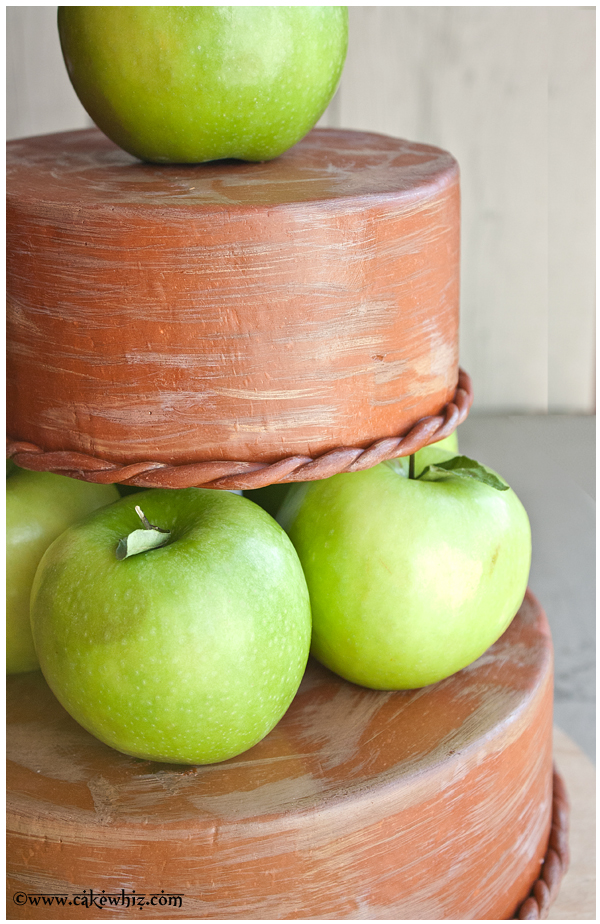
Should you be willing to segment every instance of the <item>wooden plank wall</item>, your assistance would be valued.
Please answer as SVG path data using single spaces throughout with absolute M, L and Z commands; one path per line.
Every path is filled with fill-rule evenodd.
M 350 7 L 350 48 L 340 88 L 321 124 L 380 132 L 435 144 L 450 150 L 461 164 L 463 213 L 462 234 L 461 362 L 473 377 L 477 410 L 495 412 L 593 412 L 595 408 L 595 238 L 595 7 L 355 6 Z M 9 138 L 86 126 L 90 123 L 72 91 L 62 62 L 55 26 L 56 7 L 7 7 L 7 133 Z

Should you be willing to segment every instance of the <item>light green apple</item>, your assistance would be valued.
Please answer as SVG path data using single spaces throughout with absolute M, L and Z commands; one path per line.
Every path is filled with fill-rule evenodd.
M 458 436 L 457 430 L 454 430 L 449 436 L 433 443 L 416 453 L 417 458 L 422 457 L 422 454 L 426 452 L 430 449 L 442 449 L 457 455 L 459 451 Z
M 274 484 L 261 488 L 244 490 L 243 494 L 268 512 L 271 516 L 276 517 L 281 506 L 292 484 Z M 431 449 L 447 451 L 454 455 L 458 455 L 458 444 L 457 431 L 455 430 L 451 435 L 418 451 L 414 454 L 418 472 L 428 463 Z
M 289 492 L 277 516 L 295 545 L 307 579 L 313 614 L 312 652 L 324 665 L 352 682 L 375 689 L 407 689 L 425 686 L 448 676 L 474 661 L 505 631 L 520 606 L 526 589 L 531 557 L 531 532 L 527 515 L 516 494 L 489 470 L 439 449 L 428 448 L 427 468 L 417 464 L 414 478 L 408 478 L 408 459 L 398 459 L 359 473 L 337 475 L 327 480 L 300 485 Z M 478 472 L 503 491 L 472 476 Z
M 58 23 L 61 45 L 69 76 L 80 101 L 99 128 L 122 148 L 142 160 L 160 163 L 194 163 L 226 158 L 259 161 L 274 159 L 301 139 L 317 122 L 337 88 L 346 55 L 348 26 L 347 7 L 332 6 L 59 6 Z
M 46 552 L 36 574 L 31 601 L 31 620 L 34 640 L 44 677 L 63 706 L 81 725 L 105 743 L 129 755 L 160 761 L 193 764 L 213 763 L 237 755 L 260 741 L 282 717 L 298 689 L 308 658 L 311 629 L 310 605 L 305 579 L 296 552 L 282 528 L 257 505 L 226 491 L 191 488 L 178 490 L 153 490 L 128 496 L 65 531 Z M 136 505 L 145 517 L 141 530 Z
M 30 593 L 36 569 L 46 549 L 66 528 L 93 511 L 118 499 L 119 495 L 115 486 L 92 484 L 55 474 L 27 471 L 11 464 L 6 483 L 6 527 L 7 645 L 6 656 L 8 674 L 36 670 L 39 666 L 33 643 L 30 625 Z

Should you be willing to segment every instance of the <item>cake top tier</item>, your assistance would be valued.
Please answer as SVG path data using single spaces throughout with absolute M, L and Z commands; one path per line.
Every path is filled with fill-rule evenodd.
M 137 486 L 235 485 L 220 479 L 245 475 L 245 466 L 286 465 L 269 479 L 305 480 L 334 473 L 302 468 L 335 449 L 349 448 L 354 456 L 378 443 L 367 464 L 381 461 L 380 451 L 397 455 L 398 442 L 422 419 L 434 417 L 435 434 L 447 417 L 453 428 L 458 375 L 459 177 L 455 159 L 437 148 L 367 133 L 318 128 L 278 159 L 260 165 L 231 161 L 189 166 L 142 164 L 94 129 L 12 141 L 8 150 L 7 259 L 8 428 L 17 464 L 70 472 L 94 480 L 99 467 L 136 465 L 135 472 L 110 469 L 115 482 L 134 477 Z
M 60 133 L 9 142 L 7 153 L 8 195 L 67 206 L 97 207 L 117 202 L 122 206 L 175 207 L 196 205 L 231 209 L 286 205 L 303 202 L 397 195 L 403 199 L 426 197 L 458 179 L 458 165 L 451 155 L 436 147 L 369 133 L 316 128 L 290 150 L 275 160 L 262 164 L 222 161 L 207 164 L 160 166 L 141 163 L 116 146 L 96 128 L 83 131 Z

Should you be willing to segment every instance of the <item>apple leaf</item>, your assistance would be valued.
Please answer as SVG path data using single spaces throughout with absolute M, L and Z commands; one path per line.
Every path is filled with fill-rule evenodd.
M 149 523 L 149 522 L 138 505 L 135 509 L 143 525 L 143 529 L 136 529 L 119 541 L 116 551 L 116 556 L 118 560 L 122 560 L 133 555 L 166 545 L 171 531 L 162 529 Z
M 500 491 L 509 490 L 509 486 L 503 482 L 500 478 L 476 461 L 461 455 L 440 463 L 428 465 L 418 476 L 417 480 L 432 481 L 442 480 L 446 475 L 453 475 L 465 478 L 472 478 Z

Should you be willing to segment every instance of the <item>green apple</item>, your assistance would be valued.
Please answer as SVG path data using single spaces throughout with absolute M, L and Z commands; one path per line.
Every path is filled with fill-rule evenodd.
M 116 501 L 119 496 L 115 486 L 93 484 L 54 474 L 22 470 L 12 464 L 6 483 L 6 547 L 7 623 L 6 661 L 8 674 L 36 670 L 40 666 L 34 649 L 30 625 L 30 594 L 35 573 L 42 556 L 50 544 L 69 526 L 98 508 Z
M 454 430 L 449 436 L 433 443 L 423 449 L 418 451 L 415 455 L 419 458 L 430 449 L 441 449 L 457 454 L 459 450 L 457 430 Z
M 260 488 L 244 490 L 243 495 L 257 504 L 273 517 L 276 517 L 279 510 L 291 486 L 288 482 L 281 484 L 274 484 Z
M 408 478 L 408 459 L 396 460 L 359 473 L 339 475 L 291 489 L 277 517 L 288 532 L 303 565 L 310 594 L 313 617 L 312 652 L 323 664 L 350 681 L 374 689 L 409 689 L 425 686 L 448 676 L 474 661 L 505 631 L 520 606 L 526 589 L 531 558 L 531 538 L 528 517 L 515 493 L 489 470 L 439 449 L 428 448 L 428 467 L 416 466 L 416 478 Z
M 282 528 L 257 505 L 226 491 L 191 488 L 178 490 L 152 490 L 126 497 L 64 532 L 46 552 L 37 572 L 32 593 L 31 618 L 34 640 L 44 676 L 60 702 L 79 723 L 105 743 L 129 755 L 160 761 L 190 764 L 213 763 L 237 755 L 261 740 L 281 718 L 296 693 L 308 659 L 311 629 L 310 605 L 305 579 L 295 550 Z M 152 529 L 169 531 L 156 536 L 159 546 L 135 553 L 134 540 Z M 136 504 L 145 517 L 145 530 L 140 530 Z
M 291 147 L 311 129 L 326 108 L 338 85 L 347 51 L 347 6 L 62 6 L 58 13 L 59 35 L 68 73 L 79 99 L 97 126 L 125 150 L 144 161 L 191 163 L 227 158 L 255 161 L 271 160 Z
M 119 495 L 121 497 L 130 495 L 140 493 L 146 489 L 139 487 L 129 485 L 121 484 L 115 484 Z
M 267 511 L 271 516 L 276 517 L 281 506 L 291 486 L 290 484 L 274 484 L 261 488 L 244 490 L 244 495 Z M 455 430 L 451 435 L 414 453 L 418 471 L 424 467 L 430 457 L 429 451 L 432 449 L 448 451 L 455 455 L 458 453 L 458 442 L 457 433 Z

